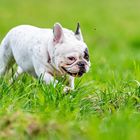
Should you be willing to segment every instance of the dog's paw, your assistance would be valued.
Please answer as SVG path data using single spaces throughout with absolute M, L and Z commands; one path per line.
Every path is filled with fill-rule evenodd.
M 9 81 L 9 84 L 13 84 L 14 83 L 14 79 L 12 77 Z
M 63 90 L 66 94 L 67 93 L 73 90 L 71 87 L 65 86 Z

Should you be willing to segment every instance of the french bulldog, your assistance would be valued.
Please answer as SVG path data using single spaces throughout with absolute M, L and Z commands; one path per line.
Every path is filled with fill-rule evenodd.
M 55 23 L 53 29 L 44 28 L 40 28 L 29 25 L 22 25 L 15 27 L 10 30 L 2 41 L 0 47 L 0 77 L 4 75 L 7 70 L 16 62 L 17 66 L 17 71 L 14 75 L 14 79 L 24 72 L 28 73 L 35 77 L 39 77 L 43 74 L 43 80 L 48 84 L 52 83 L 57 84 L 57 81 L 55 77 L 60 76 L 68 75 L 69 86 L 65 86 L 64 90 L 66 91 L 70 89 L 74 89 L 74 77 L 81 77 L 84 73 L 88 72 L 90 65 L 88 50 L 86 43 L 84 42 L 79 23 L 78 22 L 76 32 L 72 32 L 71 30 L 61 27 L 63 26 L 59 23 Z

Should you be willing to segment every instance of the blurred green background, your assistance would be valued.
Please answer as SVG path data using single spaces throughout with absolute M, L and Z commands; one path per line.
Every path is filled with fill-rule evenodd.
M 41 130 L 45 128 L 41 126 L 47 122 L 48 130 L 46 130 L 48 138 L 53 139 L 112 139 L 124 139 L 135 140 L 140 139 L 139 131 L 140 129 L 140 82 L 139 84 L 140 78 L 140 0 L 68 0 L 0 0 L 0 41 L 12 27 L 23 24 L 28 24 L 45 28 L 52 28 L 55 22 L 60 22 L 64 28 L 68 28 L 75 31 L 77 22 L 80 22 L 84 39 L 89 48 L 91 64 L 91 68 L 88 74 L 85 75 L 82 79 L 82 85 L 89 84 L 83 92 L 78 91 L 73 97 L 69 96 L 60 98 L 60 104 L 52 109 L 52 107 L 57 101 L 53 101 L 47 97 L 48 101 L 51 105 L 46 104 L 48 109 L 44 108 L 41 106 L 36 106 L 42 115 L 45 111 L 46 115 L 45 118 L 40 117 L 37 112 L 30 108 L 35 113 L 32 117 L 32 114 L 28 115 L 27 113 L 28 108 L 24 107 L 23 112 L 17 115 L 18 124 L 14 122 L 14 127 L 16 131 L 22 132 L 20 136 L 24 139 L 24 130 L 26 127 L 22 122 L 29 122 L 25 118 L 38 122 L 34 125 Z M 10 95 L 12 101 L 8 103 L 7 95 L 4 95 L 5 99 L 1 98 L 1 105 L 2 110 L 10 110 L 9 108 L 10 104 L 13 105 L 11 110 L 13 110 L 19 106 L 18 111 L 25 99 L 21 101 L 13 95 Z M 28 87 L 28 81 L 25 85 L 21 84 L 22 89 L 18 88 L 19 83 L 12 89 L 11 94 L 18 89 L 17 93 L 20 92 L 27 86 L 25 91 L 32 92 Z M 14 113 L 5 114 L 1 112 L 1 118 L 5 120 L 5 116 L 12 116 L 14 119 Z M 3 87 L 0 88 L 0 93 L 2 93 L 7 85 L 3 84 Z M 35 134 L 30 133 L 30 128 L 26 139 Z M 38 134 L 38 139 L 44 139 L 44 136 Z M 38 87 L 33 87 L 37 90 L 42 93 L 40 89 L 36 89 Z M 82 95 L 86 91 L 86 97 Z M 40 98 L 46 98 L 43 94 Z M 57 96 L 55 94 L 54 97 L 57 100 Z M 4 129 L 0 126 L 0 130 Z M 18 134 L 14 134 L 15 138 Z M 52 120 L 56 122 L 51 123 Z M 6 102 L 5 107 L 3 104 Z M 28 77 L 29 80 L 32 77 Z

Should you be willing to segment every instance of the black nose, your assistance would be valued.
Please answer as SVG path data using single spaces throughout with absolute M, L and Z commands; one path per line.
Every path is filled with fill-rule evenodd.
M 85 62 L 83 61 L 81 61 L 76 64 L 80 67 L 84 67 L 85 66 Z

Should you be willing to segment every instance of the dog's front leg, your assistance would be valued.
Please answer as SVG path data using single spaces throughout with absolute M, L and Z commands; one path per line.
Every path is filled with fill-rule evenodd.
M 74 77 L 70 76 L 68 76 L 68 86 L 65 86 L 64 88 L 64 92 L 66 92 L 66 93 L 72 90 L 74 90 Z
M 47 71 L 50 71 L 46 68 L 48 67 L 45 67 L 43 64 L 39 63 L 41 64 L 37 63 L 39 61 L 35 60 L 37 61 L 34 61 L 34 66 L 35 72 L 37 76 L 37 77 L 41 77 L 42 75 L 42 79 L 46 84 L 50 84 L 53 83 L 55 87 L 55 85 L 59 82 L 58 81 L 54 79 L 53 75 L 52 75 Z
M 58 81 L 54 79 L 54 77 L 50 74 L 46 72 L 41 74 L 43 75 L 43 78 L 43 82 L 44 80 L 46 84 L 50 84 L 53 83 L 54 84 L 54 88 L 58 82 Z
M 68 83 L 69 81 L 69 85 L 72 90 L 74 89 L 74 77 L 70 76 L 69 75 Z
M 54 84 L 54 88 L 58 82 L 58 81 L 54 79 L 54 78 L 51 74 L 46 71 L 48 70 L 45 70 L 41 69 L 43 70 L 38 70 L 38 72 L 36 71 L 37 76 L 40 77 L 42 76 L 42 79 L 47 85 L 53 83 Z

